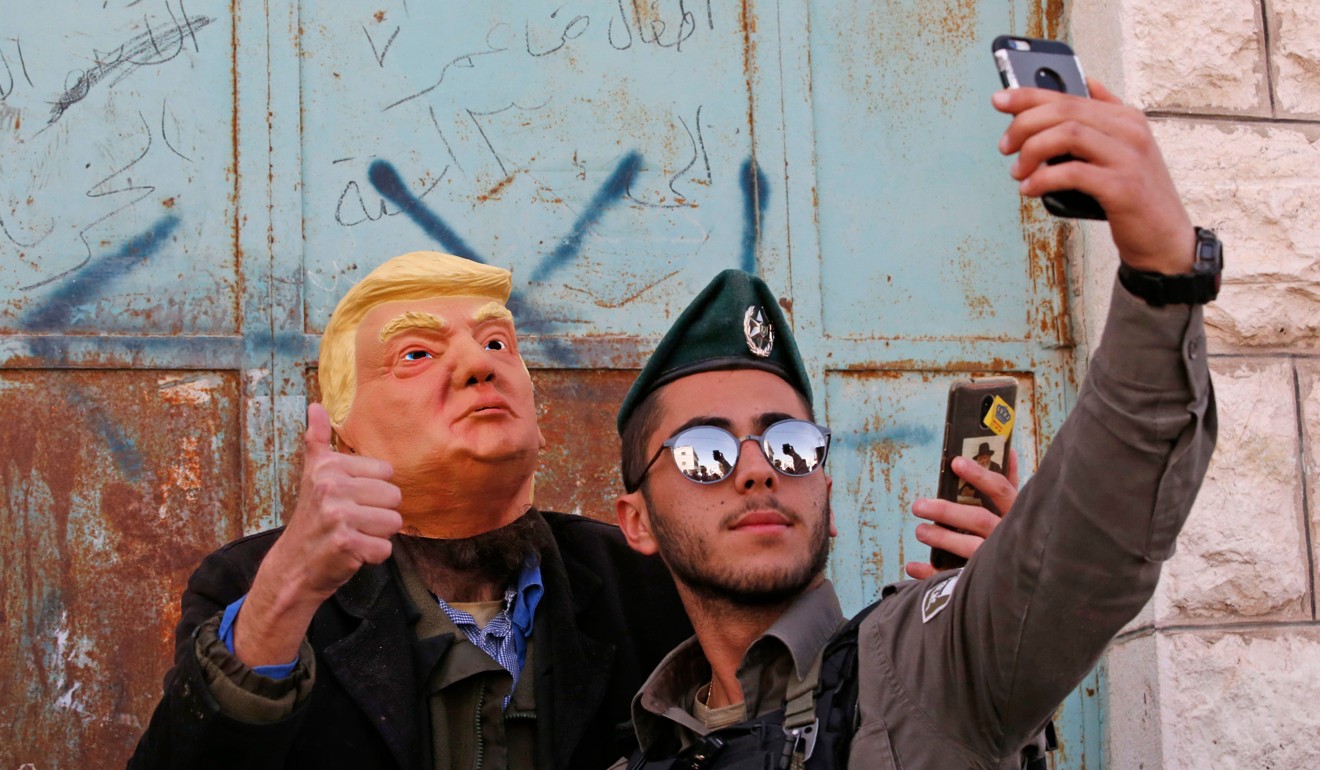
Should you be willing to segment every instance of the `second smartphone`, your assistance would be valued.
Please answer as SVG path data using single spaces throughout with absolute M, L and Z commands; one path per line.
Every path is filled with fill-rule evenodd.
M 987 377 L 954 381 L 949 390 L 937 497 L 948 501 L 982 506 L 994 510 L 975 488 L 966 483 L 952 471 L 951 464 L 954 457 L 963 456 L 994 472 L 1005 473 L 1015 419 L 1017 382 L 1013 377 Z M 966 560 L 942 549 L 931 548 L 931 564 L 940 570 L 963 566 Z

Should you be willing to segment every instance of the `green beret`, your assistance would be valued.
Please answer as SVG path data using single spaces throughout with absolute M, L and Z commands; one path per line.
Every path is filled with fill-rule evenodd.
M 716 276 L 682 313 L 661 341 L 625 397 L 618 413 L 617 426 L 620 434 L 635 409 L 647 396 L 662 386 L 682 377 L 706 371 L 752 369 L 769 371 L 784 379 L 811 404 L 810 384 L 791 331 L 775 296 L 761 279 L 740 270 L 728 269 Z

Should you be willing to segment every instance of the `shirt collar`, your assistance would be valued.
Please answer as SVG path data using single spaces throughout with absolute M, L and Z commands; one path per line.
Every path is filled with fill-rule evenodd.
M 845 621 L 836 593 L 828 580 L 822 580 L 821 584 L 809 590 L 797 598 L 766 632 L 751 645 L 740 669 L 746 668 L 753 653 L 767 638 L 778 639 L 791 655 L 796 675 L 800 679 L 804 677 L 825 645 Z
M 798 677 L 804 676 L 831 637 L 846 622 L 831 582 L 824 579 L 821 584 L 800 595 L 767 630 L 751 644 L 740 665 L 738 674 L 751 718 L 781 705 L 765 702 L 770 693 L 762 692 L 763 673 L 786 652 Z M 644 750 L 673 735 L 676 725 L 682 735 L 704 735 L 708 730 L 688 711 L 695 691 L 710 679 L 711 669 L 695 636 L 685 641 L 662 660 L 633 700 L 632 714 L 639 743 Z
M 518 579 L 511 606 L 511 621 L 524 637 L 530 636 L 536 608 L 544 592 L 539 557 L 534 553 L 528 553 Z

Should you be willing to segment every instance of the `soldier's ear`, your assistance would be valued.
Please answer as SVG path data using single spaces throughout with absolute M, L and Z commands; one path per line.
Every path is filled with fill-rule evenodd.
M 616 501 L 616 515 L 619 526 L 629 546 L 640 553 L 653 556 L 659 551 L 651 528 L 649 511 L 643 494 L 639 490 L 620 496 Z

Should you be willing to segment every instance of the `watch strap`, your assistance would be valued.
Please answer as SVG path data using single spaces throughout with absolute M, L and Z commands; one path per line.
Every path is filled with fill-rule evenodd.
M 1120 283 L 1131 293 L 1143 299 L 1152 307 L 1161 307 L 1171 304 L 1203 304 L 1214 300 L 1218 295 L 1222 270 L 1222 245 L 1212 230 L 1196 227 L 1195 259 L 1192 274 L 1172 275 L 1136 270 L 1121 263 L 1118 273 Z

